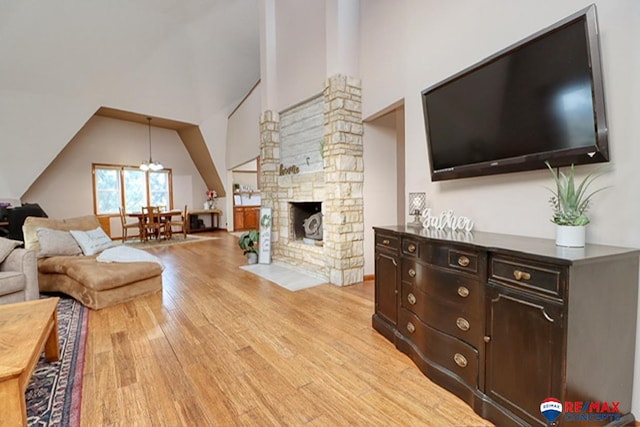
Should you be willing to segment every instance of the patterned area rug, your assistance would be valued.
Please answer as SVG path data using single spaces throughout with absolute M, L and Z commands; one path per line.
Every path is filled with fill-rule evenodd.
M 46 361 L 43 354 L 37 365 L 26 392 L 27 417 L 29 426 L 79 426 L 82 394 L 82 380 L 85 356 L 86 337 L 88 323 L 88 309 L 69 297 L 61 296 L 57 309 L 60 346 L 60 361 L 51 363 Z

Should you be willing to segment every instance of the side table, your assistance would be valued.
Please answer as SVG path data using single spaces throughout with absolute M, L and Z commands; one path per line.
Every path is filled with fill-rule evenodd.
M 40 355 L 44 348 L 46 360 L 51 362 L 59 360 L 60 354 L 58 332 L 57 313 L 56 309 L 59 297 L 50 298 L 5 305 L 0 305 L 0 414 L 2 414 L 2 425 L 13 426 L 27 426 L 25 392 Z

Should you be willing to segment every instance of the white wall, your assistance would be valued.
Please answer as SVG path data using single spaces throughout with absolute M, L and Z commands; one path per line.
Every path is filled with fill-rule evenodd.
M 260 138 L 259 119 L 261 112 L 261 84 L 259 83 L 237 108 L 229 118 L 227 124 L 227 135 L 226 144 L 227 148 L 226 159 L 226 163 L 229 169 L 245 163 L 250 159 L 258 157 L 260 153 Z
M 384 109 L 398 99 L 405 98 L 406 150 L 406 189 L 426 191 L 429 205 L 436 211 L 450 209 L 474 219 L 478 230 L 554 238 L 554 228 L 550 221 L 549 193 L 545 187 L 553 185 L 548 171 L 535 171 L 434 183 L 430 183 L 425 133 L 420 91 L 457 72 L 591 4 L 592 0 L 541 1 L 533 0 L 514 1 L 510 0 L 477 1 L 473 0 L 402 0 L 391 2 L 380 0 L 368 0 L 362 3 L 362 33 L 361 67 L 363 83 L 363 116 L 367 117 Z M 640 146 L 640 128 L 637 123 L 640 112 L 640 61 L 637 44 L 640 39 L 640 2 L 633 0 L 600 0 L 596 2 L 598 11 L 610 148 L 612 161 L 607 165 L 608 172 L 600 181 L 611 188 L 595 197 L 591 214 L 592 224 L 588 227 L 587 241 L 594 243 L 640 247 L 640 222 L 637 218 L 640 202 L 634 184 L 640 180 Z M 640 350 L 636 350 L 633 413 L 640 414 Z M 578 168 L 581 177 L 593 167 L 583 166 Z M 365 134 L 365 147 L 370 135 Z
M 476 229 L 553 238 L 554 228 L 550 221 L 549 194 L 545 187 L 552 184 L 548 171 L 537 171 L 436 183 L 430 183 L 424 124 L 420 94 L 421 90 L 588 5 L 590 1 L 537 2 L 531 1 L 515 3 L 507 0 L 495 0 L 490 2 L 425 0 L 405 0 L 393 8 L 385 2 L 375 1 L 363 4 L 363 40 L 374 40 L 375 48 L 362 47 L 362 82 L 376 82 L 376 86 L 368 86 L 363 101 L 363 113 L 365 117 L 384 108 L 396 99 L 404 97 L 406 108 L 406 188 L 425 190 L 435 212 L 450 208 L 476 220 Z M 639 109 L 640 95 L 637 80 L 639 65 L 637 50 L 630 46 L 631 34 L 637 34 L 640 3 L 632 1 L 604 0 L 597 3 L 600 28 L 612 161 L 607 168 L 611 171 L 601 179 L 603 185 L 612 185 L 611 189 L 597 196 L 591 214 L 593 224 L 589 227 L 587 241 L 628 246 L 640 246 L 640 223 L 634 220 L 640 201 L 629 197 L 626 183 L 638 180 L 635 164 L 639 159 L 637 144 L 640 132 L 629 115 Z M 386 59 L 384 55 L 399 45 L 404 46 L 404 58 L 399 61 L 404 67 Z M 374 30 L 383 27 L 390 36 L 388 40 L 378 35 Z M 581 166 L 578 170 L 581 175 L 592 168 Z M 404 34 L 402 41 L 395 38 L 398 33 Z M 403 88 L 396 82 L 404 82 Z
M 276 22 L 277 94 L 276 112 L 285 109 L 322 92 L 326 78 L 325 1 L 277 0 L 276 5 Z
M 104 117 L 95 116 L 85 125 L 24 195 L 23 202 L 38 202 L 51 218 L 65 218 L 93 214 L 92 163 L 118 164 L 136 166 L 143 160 L 148 159 L 148 126 Z M 152 154 L 154 160 L 162 162 L 165 167 L 172 169 L 174 185 L 174 207 L 182 209 L 186 203 L 191 208 L 201 209 L 206 196 L 206 187 L 176 131 L 152 127 Z
M 364 205 L 364 275 L 371 275 L 375 273 L 375 262 L 374 255 L 375 250 L 373 226 L 396 225 L 402 220 L 398 218 L 397 211 L 392 207 L 396 204 L 398 188 L 396 163 L 397 155 L 397 132 L 395 124 L 395 113 L 386 116 L 365 125 L 365 133 L 367 137 L 363 149 L 364 173 L 363 195 Z

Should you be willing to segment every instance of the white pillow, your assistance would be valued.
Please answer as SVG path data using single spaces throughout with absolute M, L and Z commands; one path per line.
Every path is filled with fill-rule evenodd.
M 38 258 L 58 256 L 71 256 L 82 255 L 82 250 L 72 235 L 67 231 L 50 229 L 48 228 L 37 228 L 36 232 L 38 239 L 40 249 L 38 254 Z
M 93 255 L 103 250 L 116 245 L 102 229 L 101 227 L 97 227 L 96 229 L 88 231 L 72 230 L 70 232 L 73 237 L 81 248 L 84 255 Z
M 0 263 L 2 263 L 5 259 L 14 249 L 23 243 L 20 241 L 12 240 L 0 237 Z

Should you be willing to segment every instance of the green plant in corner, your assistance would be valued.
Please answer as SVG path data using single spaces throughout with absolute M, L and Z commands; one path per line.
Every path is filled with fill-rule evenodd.
M 552 174 L 554 178 L 556 186 L 556 190 L 549 189 L 553 194 L 549 201 L 553 209 L 553 216 L 551 220 L 554 224 L 565 226 L 582 226 L 587 225 L 590 221 L 586 214 L 591 202 L 592 197 L 597 193 L 607 188 L 605 187 L 589 192 L 589 188 L 599 175 L 596 170 L 589 174 L 576 186 L 574 175 L 574 166 L 572 163 L 568 176 L 560 171 L 556 174 L 549 163 L 545 162 Z
M 260 234 L 258 230 L 250 230 L 241 234 L 239 238 L 238 243 L 239 247 L 243 250 L 243 254 L 257 253 L 257 247 L 259 243 L 259 234 Z

